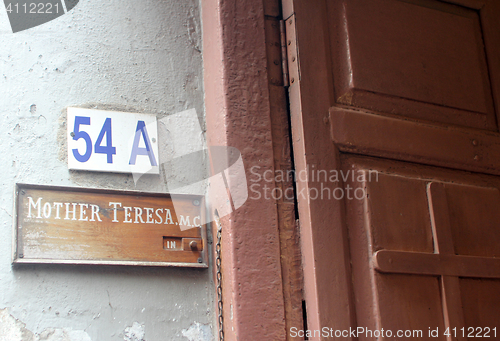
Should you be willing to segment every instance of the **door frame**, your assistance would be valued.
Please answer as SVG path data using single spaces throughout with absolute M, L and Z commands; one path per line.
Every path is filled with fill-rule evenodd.
M 268 79 L 265 25 L 266 16 L 275 15 L 279 5 L 279 0 L 267 1 L 216 0 L 202 2 L 203 47 L 205 102 L 208 146 L 225 146 L 237 148 L 241 153 L 248 181 L 259 186 L 270 185 L 272 190 L 275 186 L 262 180 L 257 181 L 251 171 L 252 166 L 258 166 L 260 172 L 275 171 L 275 158 L 273 147 L 271 112 L 274 105 Z M 262 199 L 249 198 L 242 207 L 221 219 L 222 229 L 222 279 L 224 334 L 226 340 L 286 340 L 285 309 L 281 263 L 279 224 L 279 212 L 276 201 Z M 213 224 L 212 235 L 216 232 Z
M 344 199 L 336 200 L 315 200 L 301 196 L 301 193 L 321 193 L 325 187 L 332 193 L 339 187 L 343 187 L 341 182 L 320 183 L 314 180 L 312 173 L 313 169 L 339 172 L 341 168 L 339 149 L 332 141 L 329 109 L 335 103 L 333 85 L 330 80 L 331 70 L 329 42 L 329 32 L 325 30 L 328 11 L 326 1 L 322 0 L 305 1 L 283 0 L 283 15 L 286 19 L 287 35 L 289 42 L 288 61 L 290 73 L 290 110 L 295 166 L 296 172 L 306 173 L 307 177 L 298 177 L 297 186 L 297 198 L 300 221 L 301 249 L 303 260 L 304 284 L 304 295 L 307 312 L 307 329 L 313 333 L 308 340 L 323 340 L 323 335 L 313 334 L 325 327 L 337 331 L 348 331 L 356 326 L 356 320 L 353 301 L 350 260 L 347 232 L 345 225 L 345 206 Z M 325 113 L 319 121 L 314 113 Z M 343 339 L 352 340 L 348 333 Z M 320 150 L 321 154 L 310 152 Z M 327 155 L 333 157 L 321 157 Z

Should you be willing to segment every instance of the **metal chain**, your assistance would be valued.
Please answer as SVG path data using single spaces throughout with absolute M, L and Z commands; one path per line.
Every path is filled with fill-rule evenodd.
M 217 226 L 217 241 L 215 250 L 216 252 L 216 279 L 217 289 L 218 311 L 219 337 L 219 341 L 224 341 L 224 332 L 223 325 L 224 327 L 223 314 L 222 289 L 222 283 L 221 260 L 221 237 L 222 227 L 219 218 L 216 214 L 215 219 Z

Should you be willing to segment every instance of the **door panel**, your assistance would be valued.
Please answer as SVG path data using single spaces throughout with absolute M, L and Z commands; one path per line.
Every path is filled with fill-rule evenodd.
M 375 174 L 370 173 L 373 177 L 367 176 L 366 180 L 370 182 L 369 191 L 370 198 L 368 210 L 371 227 L 372 242 L 374 251 L 381 249 L 400 250 L 426 252 L 432 252 L 433 246 L 431 225 L 427 208 L 425 183 L 419 182 L 403 177 L 397 177 L 380 174 L 376 174 L 379 179 L 375 179 Z
M 446 187 L 447 197 L 450 213 L 450 224 L 453 226 L 452 235 L 455 254 L 475 256 L 492 257 L 500 257 L 500 196 L 497 188 L 480 188 L 468 186 L 452 186 L 450 185 Z
M 343 156 L 343 174 L 351 172 L 362 175 L 350 177 L 345 186 L 358 195 L 346 200 L 346 224 L 348 229 L 352 262 L 357 325 L 373 331 L 384 329 L 395 333 L 399 330 L 421 331 L 424 338 L 428 335 L 428 329 L 441 331 L 435 340 L 446 340 L 445 328 L 496 328 L 500 319 L 499 298 L 500 260 L 498 252 L 500 233 L 499 221 L 500 203 L 500 179 L 493 177 L 485 178 L 448 171 L 440 174 L 435 168 L 372 159 Z M 377 340 L 370 334 L 360 335 L 360 340 Z M 360 199 L 363 190 L 366 196 Z M 456 337 L 461 340 L 467 337 Z M 366 176 L 370 171 L 371 177 Z
M 460 281 L 460 288 L 462 299 L 463 308 L 466 326 L 478 326 L 483 327 L 490 326 L 497 327 L 496 338 L 493 330 L 489 335 L 491 336 L 490 340 L 500 339 L 500 336 L 498 331 L 499 323 L 498 311 L 500 306 L 500 280 L 492 280 L 465 278 L 462 278 Z M 489 313 L 493 311 L 498 313 L 494 314 Z
M 398 330 L 407 331 L 411 331 L 411 339 L 426 338 L 429 328 L 432 330 L 436 329 L 443 330 L 444 324 L 441 301 L 440 284 L 439 279 L 433 276 L 403 275 L 399 274 L 391 275 L 385 275 L 375 274 L 376 292 L 379 302 L 378 309 L 380 314 L 378 318 L 377 323 L 371 330 L 376 330 L 380 331 L 384 329 L 387 337 L 381 337 L 380 340 L 390 340 L 397 336 Z M 361 340 L 378 340 L 375 336 L 366 332 L 358 338 Z M 442 334 L 432 340 L 447 340 Z M 366 328 L 364 323 L 360 321 L 359 326 Z M 393 337 L 388 337 L 388 332 Z
M 381 0 L 330 1 L 329 23 L 333 40 L 332 46 L 336 96 L 336 103 L 410 117 L 483 129 L 496 130 L 495 117 L 479 11 L 473 9 L 437 1 L 416 0 L 410 1 Z

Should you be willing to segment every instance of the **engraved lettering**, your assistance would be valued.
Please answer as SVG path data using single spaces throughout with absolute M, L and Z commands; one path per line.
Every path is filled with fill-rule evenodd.
M 54 206 L 56 209 L 56 215 L 55 219 L 61 219 L 60 216 L 60 209 L 63 205 L 63 203 L 58 202 L 54 202 Z
M 49 202 L 47 202 L 46 204 L 45 202 L 43 209 L 43 213 L 44 217 L 48 219 L 49 217 L 50 219 L 51 214 L 51 210 L 52 208 Z
M 125 215 L 124 223 L 132 223 L 131 217 L 131 213 L 132 207 L 124 207 Z
M 71 213 L 73 214 L 73 218 L 70 219 L 73 220 L 77 220 L 76 217 L 76 209 L 77 203 L 69 203 L 65 203 L 66 207 L 66 214 L 64 219 L 66 220 L 70 220 L 69 215 Z M 69 206 L 71 204 L 73 207 L 72 211 L 71 209 L 70 211 Z
M 152 220 L 154 209 L 152 208 L 145 208 L 146 212 L 146 216 L 147 218 L 146 223 L 154 223 L 154 220 Z
M 157 209 L 155 213 L 159 220 L 155 220 L 155 223 L 158 224 L 162 224 L 163 220 L 160 214 L 161 213 L 163 212 L 163 209 L 159 208 L 161 209 Z
M 117 202 L 108 202 L 110 203 L 108 204 L 113 206 L 114 216 L 114 220 L 113 218 L 112 222 L 120 222 L 117 219 L 117 206 L 119 205 L 121 208 L 122 204 L 123 203 Z
M 192 225 L 190 223 L 190 217 L 188 216 L 184 217 L 183 215 L 180 215 L 180 220 L 179 225 L 191 227 Z
M 166 213 L 165 224 L 174 224 L 170 210 L 171 209 L 166 209 Z
M 86 214 L 85 208 L 83 207 L 88 208 L 88 204 L 83 204 L 81 203 L 79 204 L 80 208 L 80 216 L 79 221 L 88 221 L 88 217 L 83 218 Z
M 39 198 L 38 199 L 36 203 L 33 201 L 32 197 L 28 197 L 28 218 L 30 218 L 34 217 L 31 212 L 31 208 L 39 210 L 37 211 L 38 213 L 37 218 L 41 218 L 41 202 L 42 198 L 41 197 Z
M 98 221 L 102 221 L 99 215 L 99 213 L 100 209 L 98 205 L 95 205 L 91 204 L 91 217 L 90 221 L 96 221 L 96 217 Z
M 142 208 L 136 207 L 134 207 L 135 213 L 135 219 L 134 223 L 139 223 L 138 219 L 142 223 L 144 223 L 144 221 L 142 217 Z
M 193 226 L 198 227 L 202 226 L 201 225 L 201 220 L 200 216 L 197 216 L 193 218 Z M 195 221 L 198 220 L 198 222 Z

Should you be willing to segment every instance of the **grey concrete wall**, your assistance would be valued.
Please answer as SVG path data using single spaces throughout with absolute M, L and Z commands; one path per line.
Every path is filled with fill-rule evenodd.
M 199 167 L 178 170 L 157 176 L 146 175 L 136 184 L 131 175 L 78 172 L 68 171 L 65 148 L 65 107 L 76 106 L 158 114 L 158 119 L 189 109 L 196 109 L 203 130 L 203 102 L 200 10 L 198 0 L 82 0 L 71 12 L 41 26 L 13 34 L 3 4 L 0 11 L 0 163 L 1 167 L 0 190 L 0 341 L 37 340 L 105 341 L 110 340 L 158 341 L 171 340 L 212 340 L 213 302 L 213 284 L 209 270 L 91 266 L 34 265 L 11 267 L 11 245 L 14 183 L 21 183 L 137 190 L 148 192 L 167 192 L 165 180 L 180 184 L 189 174 L 199 177 L 206 173 L 206 167 L 201 160 Z M 183 147 L 200 138 L 187 124 L 183 140 L 174 142 Z M 159 129 L 159 143 L 168 144 L 168 132 Z

